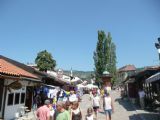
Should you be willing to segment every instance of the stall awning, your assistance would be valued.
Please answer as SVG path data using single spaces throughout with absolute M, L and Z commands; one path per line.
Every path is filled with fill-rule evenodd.
M 146 83 L 149 83 L 154 82 L 160 80 L 160 72 L 159 72 L 155 74 L 145 80 Z

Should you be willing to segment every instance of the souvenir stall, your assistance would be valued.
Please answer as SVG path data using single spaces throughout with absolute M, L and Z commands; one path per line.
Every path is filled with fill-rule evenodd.
M 160 108 L 160 77 L 160 72 L 159 72 L 155 74 L 145 80 L 146 85 L 147 87 L 150 83 L 151 88 L 152 86 L 152 91 L 147 91 L 150 92 L 153 103 L 152 104 L 153 109 L 155 109 L 159 108 Z M 159 113 L 160 111 L 160 109 L 159 109 Z
M 41 82 L 41 81 L 36 75 L 29 72 L 13 64 L 6 58 L 6 59 L 0 56 L 0 65 L 1 63 L 0 72 L 0 111 L 0 118 L 2 118 L 6 120 L 14 119 L 17 117 L 23 116 L 25 113 L 25 111 L 29 111 L 29 106 L 33 105 L 32 104 L 32 100 L 31 102 L 30 100 L 28 106 L 26 106 L 27 96 L 28 98 L 27 89 L 30 87 L 32 87 Z M 32 91 L 30 94 L 32 95 Z

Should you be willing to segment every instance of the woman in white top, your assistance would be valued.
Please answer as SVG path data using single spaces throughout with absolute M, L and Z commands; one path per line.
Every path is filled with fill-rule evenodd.
M 112 99 L 108 92 L 106 90 L 105 93 L 103 100 L 103 106 L 106 116 L 106 120 L 111 120 L 111 115 L 113 111 L 114 113 L 113 103 Z
M 95 93 L 94 91 L 93 95 L 93 99 L 92 103 L 93 101 L 92 105 L 93 103 L 93 109 L 97 120 L 98 109 L 99 111 L 100 105 L 100 99 L 96 91 Z

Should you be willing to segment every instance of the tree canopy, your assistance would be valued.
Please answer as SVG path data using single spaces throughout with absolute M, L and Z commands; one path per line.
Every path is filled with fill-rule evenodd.
M 47 50 L 42 50 L 44 51 L 40 51 L 37 55 L 36 60 L 35 58 L 35 63 L 36 63 L 38 68 L 39 68 L 40 71 L 45 71 L 46 72 L 48 70 L 53 70 L 55 68 L 56 64 L 56 62 L 53 58 L 51 54 L 52 53 L 47 52 Z

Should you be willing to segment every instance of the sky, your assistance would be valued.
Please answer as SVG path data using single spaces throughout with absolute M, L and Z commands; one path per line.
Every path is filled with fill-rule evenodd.
M 110 32 L 114 43 L 116 44 L 117 62 L 117 66 L 118 68 L 128 64 L 134 64 L 137 68 L 146 66 L 157 65 L 159 64 L 158 53 L 154 45 L 160 35 L 160 0 L 62 0 L 0 0 L 0 54 L 23 63 L 34 63 L 37 53 L 43 50 L 46 50 L 51 53 L 53 57 L 57 62 L 57 68 L 68 70 L 72 69 L 77 70 L 89 71 L 94 69 L 93 53 L 96 48 L 98 34 L 98 30 L 103 30 L 107 33 Z

